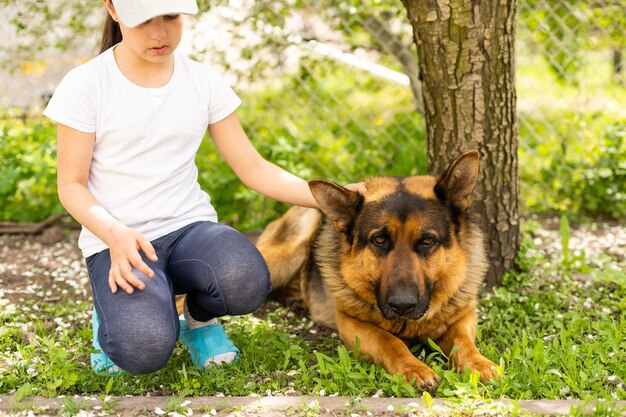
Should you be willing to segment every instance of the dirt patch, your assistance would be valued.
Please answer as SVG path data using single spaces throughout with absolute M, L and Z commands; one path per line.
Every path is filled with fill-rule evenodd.
M 61 300 L 62 296 L 67 295 L 75 299 L 89 299 L 91 296 L 87 271 L 81 253 L 76 244 L 77 236 L 76 231 L 66 234 L 62 233 L 55 242 L 51 242 L 47 233 L 36 235 L 0 235 L 0 295 L 11 302 L 18 303 L 30 300 L 44 300 L 49 303 Z

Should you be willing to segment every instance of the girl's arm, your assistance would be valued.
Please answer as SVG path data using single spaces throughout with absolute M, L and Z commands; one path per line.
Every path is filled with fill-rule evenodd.
M 317 208 L 318 206 L 312 194 L 306 181 L 288 172 L 263 158 L 253 146 L 243 129 L 235 112 L 234 112 L 219 122 L 209 125 L 209 132 L 216 146 L 227 162 L 246 186 L 270 198 L 287 203 L 301 206 Z M 365 192 L 365 186 L 361 183 L 347 185 L 346 187 L 354 191 Z
M 82 132 L 59 123 L 57 130 L 57 185 L 60 201 L 67 211 L 81 224 L 97 236 L 110 248 L 111 256 L 111 268 L 109 276 L 109 282 L 112 292 L 116 293 L 118 286 L 130 294 L 134 287 L 142 289 L 146 286 L 132 271 L 132 266 L 149 276 L 153 278 L 154 273 L 143 261 L 137 249 L 141 249 L 151 260 L 156 261 L 156 253 L 149 241 L 141 234 L 125 226 L 106 211 L 96 200 L 87 187 L 89 173 L 95 142 L 95 134 Z

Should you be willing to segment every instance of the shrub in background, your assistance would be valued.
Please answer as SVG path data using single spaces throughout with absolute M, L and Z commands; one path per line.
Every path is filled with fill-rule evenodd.
M 626 214 L 626 124 L 615 124 L 607 128 L 602 141 L 591 154 L 589 159 L 584 160 L 580 167 L 581 178 L 570 181 L 564 191 L 575 197 L 580 212 L 590 216 L 598 216 L 613 219 L 623 219 Z
M 52 214 L 61 212 L 63 209 L 58 200 L 56 188 L 56 126 L 43 118 L 34 118 L 18 117 L 14 114 L 10 114 L 0 120 L 0 188 L 0 220 L 10 220 L 24 222 L 35 222 L 47 217 Z
M 343 184 L 381 175 L 408 175 L 427 172 L 424 124 L 415 111 L 412 97 L 405 87 L 389 83 L 382 83 L 367 74 L 354 74 L 331 63 L 318 62 L 309 64 L 308 68 L 316 66 L 317 76 L 313 77 L 305 70 L 260 89 L 246 91 L 243 104 L 238 112 L 244 128 L 260 153 L 274 163 L 303 178 L 327 178 Z M 63 210 L 56 195 L 55 126 L 44 118 L 13 115 L 0 120 L 0 156 L 3 162 L 0 171 L 0 197 L 3 203 L 0 213 L 0 220 L 34 222 Z M 285 210 L 286 206 L 258 194 L 244 186 L 221 157 L 210 140 L 204 140 L 196 158 L 199 171 L 199 183 L 211 196 L 221 221 L 233 225 L 242 230 L 259 230 Z
M 520 149 L 520 178 L 522 185 L 522 199 L 528 211 L 536 213 L 546 212 L 611 219 L 618 219 L 626 215 L 626 143 L 624 139 L 626 122 L 615 122 L 614 118 L 601 113 L 580 113 L 571 111 L 551 114 L 547 113 L 536 119 L 527 119 L 527 123 L 520 130 L 520 139 L 524 144 Z
M 414 109 L 413 98 L 406 87 L 381 81 L 363 72 L 353 72 L 330 62 L 311 60 L 298 73 L 258 86 L 252 86 L 242 93 L 244 103 L 238 111 L 242 124 L 258 151 L 269 160 L 304 178 L 327 178 L 343 184 L 381 175 L 402 176 L 427 173 L 426 143 L 424 122 Z M 608 112 L 543 108 L 521 115 L 519 161 L 522 201 L 528 213 L 565 213 L 571 218 L 579 215 L 617 219 L 626 217 L 625 164 L 626 158 L 625 121 Z M 39 116 L 27 117 L 8 113 L 0 121 L 0 220 L 34 222 L 63 210 L 56 195 L 55 129 L 53 124 Z M 211 196 L 222 221 L 243 230 L 259 230 L 285 210 L 285 205 L 263 197 L 244 186 L 223 160 L 210 140 L 205 140 L 196 158 L 200 184 Z
M 244 102 L 238 111 L 242 124 L 258 151 L 270 161 L 303 178 L 327 178 L 342 184 L 359 181 L 367 177 L 385 175 L 409 175 L 427 172 L 426 145 L 424 123 L 414 109 L 413 99 L 406 87 L 380 81 L 366 74 L 354 73 L 329 62 L 312 61 L 303 66 L 302 70 L 290 78 L 278 80 L 262 89 L 249 92 L 243 97 Z M 234 225 L 243 230 L 259 230 L 285 210 L 287 206 L 257 194 L 243 185 L 219 155 L 210 141 L 204 141 L 196 160 L 199 167 L 201 185 L 211 195 L 222 221 Z

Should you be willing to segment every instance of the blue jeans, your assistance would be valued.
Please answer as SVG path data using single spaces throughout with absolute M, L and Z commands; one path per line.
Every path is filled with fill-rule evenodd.
M 196 320 L 205 321 L 224 315 L 240 315 L 252 312 L 262 305 L 271 290 L 268 268 L 260 253 L 248 239 L 236 230 L 224 225 L 207 221 L 194 223 L 152 241 L 158 258 L 156 263 L 149 260 L 142 254 L 143 259 L 155 273 L 153 280 L 134 268 L 133 272 L 146 284 L 144 290 L 136 290 L 130 295 L 121 289 L 114 295 L 109 286 L 108 279 L 111 262 L 108 249 L 88 257 L 86 261 L 91 282 L 95 307 L 101 323 L 98 334 L 98 340 L 104 353 L 120 368 L 132 374 L 141 374 L 155 371 L 165 366 L 175 346 L 179 333 L 179 321 L 175 303 L 175 294 L 187 294 L 187 303 L 190 315 Z

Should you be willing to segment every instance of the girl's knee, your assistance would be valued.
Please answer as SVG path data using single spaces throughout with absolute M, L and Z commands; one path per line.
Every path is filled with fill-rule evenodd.
M 144 346 L 139 349 L 139 347 L 132 349 L 121 349 L 119 353 L 111 358 L 120 368 L 131 374 L 137 375 L 151 373 L 157 371 L 166 365 L 174 349 L 174 345 L 161 345 L 157 344 L 148 349 Z
M 122 369 L 132 374 L 144 374 L 156 371 L 164 367 L 170 358 L 175 346 L 177 339 L 176 330 L 169 326 L 143 326 L 133 329 L 127 328 L 115 334 L 111 334 L 108 343 L 102 344 L 102 348 L 112 361 Z
M 269 270 L 263 259 L 259 257 L 260 258 L 247 263 L 244 267 L 239 269 L 238 274 L 238 284 L 234 285 L 223 286 L 222 289 L 225 290 L 224 298 L 229 310 L 228 314 L 237 315 L 247 314 L 256 310 L 265 302 L 271 291 L 271 286 Z

